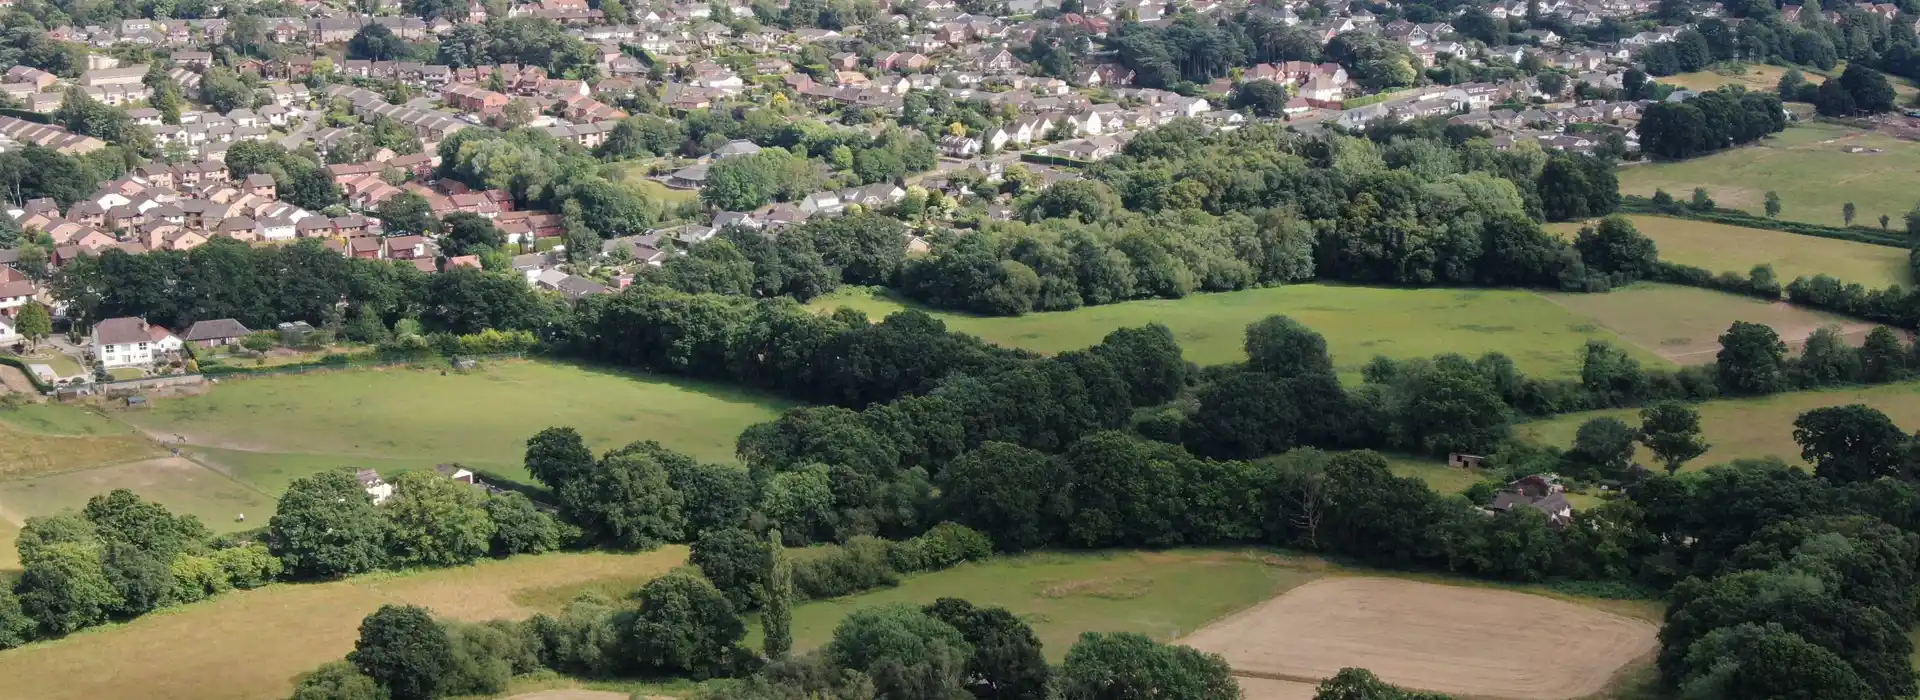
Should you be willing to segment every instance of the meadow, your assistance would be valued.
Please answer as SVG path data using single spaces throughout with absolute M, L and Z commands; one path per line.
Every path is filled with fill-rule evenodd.
M 0 512 L 20 519 L 82 508 L 90 498 L 118 488 L 132 489 L 143 498 L 163 504 L 175 513 L 194 515 L 216 533 L 264 527 L 275 506 L 277 492 L 270 493 L 235 480 L 186 459 L 163 457 L 33 478 L 0 481 Z
M 1711 448 L 1705 455 L 1688 463 L 1686 469 L 1698 469 L 1736 459 L 1776 456 L 1791 464 L 1805 464 L 1799 457 L 1799 448 L 1792 438 L 1793 422 L 1802 413 L 1816 408 L 1861 403 L 1883 411 L 1904 429 L 1920 429 L 1920 381 L 1872 387 L 1786 393 L 1757 398 L 1717 400 L 1698 404 L 1704 436 Z M 1524 439 L 1565 448 L 1570 445 L 1580 424 L 1594 417 L 1614 415 L 1632 425 L 1638 425 L 1638 410 L 1627 409 L 1569 414 L 1517 426 L 1516 433 Z M 1654 464 L 1651 455 L 1642 450 L 1637 459 L 1644 464 Z
M 1654 78 L 1657 82 L 1695 91 L 1707 91 L 1730 86 L 1738 86 L 1750 91 L 1776 93 L 1780 79 L 1788 69 L 1780 66 L 1761 64 L 1747 64 L 1734 69 L 1706 70 Z M 1803 78 L 1806 82 L 1816 85 L 1823 83 L 1827 78 L 1817 73 L 1802 71 Z
M 384 604 L 416 604 L 458 619 L 524 618 L 538 612 L 555 612 L 570 596 L 563 593 L 600 585 L 626 592 L 684 562 L 687 549 L 676 546 L 645 554 L 570 553 L 485 561 L 468 567 L 396 574 L 375 574 L 329 583 L 278 584 L 255 590 L 231 592 L 209 601 L 147 615 L 129 622 L 87 630 L 61 640 L 0 652 L 0 700 L 90 700 L 137 697 L 149 700 L 258 700 L 288 696 L 298 676 L 351 650 L 361 618 Z
M 158 456 L 161 450 L 125 426 L 77 408 L 54 405 L 34 405 L 0 411 L 0 479 L 16 479 L 64 472 Z
M 1811 332 L 1828 325 L 1839 326 L 1857 346 L 1872 325 L 1848 318 L 1776 302 L 1697 288 L 1651 283 L 1641 283 L 1602 294 L 1546 293 L 1545 297 L 1578 315 L 1587 318 L 1636 346 L 1678 364 L 1704 364 L 1714 362 L 1719 348 L 1718 338 L 1735 320 L 1764 324 L 1773 328 L 1790 346 L 1798 347 Z
M 1873 288 L 1912 283 L 1905 249 L 1776 231 L 1657 216 L 1628 215 L 1639 231 L 1657 243 L 1661 260 L 1699 267 L 1716 273 L 1730 271 L 1745 276 L 1755 265 L 1770 264 L 1783 285 L 1795 278 L 1825 274 Z M 1551 224 L 1547 227 L 1571 240 L 1582 225 L 1578 223 Z
M 788 404 L 764 396 L 722 386 L 565 363 L 516 361 L 489 364 L 476 371 L 463 373 L 412 369 L 346 370 L 225 381 L 204 395 L 154 400 L 150 409 L 120 412 L 116 416 L 164 439 L 178 436 L 191 445 L 222 450 L 305 456 L 263 466 L 264 457 L 233 466 L 266 483 L 283 483 L 292 470 L 341 460 L 400 459 L 422 463 L 467 462 L 516 474 L 526 440 L 543 428 L 559 425 L 576 427 L 597 450 L 649 438 L 705 461 L 730 461 L 736 436 L 749 425 L 776 418 Z
M 1831 124 L 1801 122 L 1759 143 L 1685 161 L 1627 165 L 1618 171 L 1621 193 L 1650 196 L 1659 188 L 1684 201 L 1695 187 L 1704 187 L 1719 206 L 1762 214 L 1766 191 L 1775 191 L 1782 199 L 1781 219 L 1842 226 L 1842 204 L 1855 202 L 1859 224 L 1874 225 L 1883 213 L 1896 223 L 1915 206 L 1920 169 L 1920 145 L 1890 136 Z M 1849 153 L 1842 149 L 1852 147 L 1882 150 L 1877 153 Z
M 1145 300 L 1015 317 L 987 317 L 923 309 L 946 322 L 951 330 L 978 335 L 990 342 L 1049 354 L 1091 346 L 1115 329 L 1158 322 L 1172 329 L 1188 360 L 1204 365 L 1244 361 L 1244 327 L 1274 313 L 1290 316 L 1324 335 L 1338 370 L 1349 380 L 1357 379 L 1360 368 L 1376 356 L 1406 359 L 1451 352 L 1472 356 L 1495 351 L 1507 354 L 1524 372 L 1552 376 L 1576 375 L 1587 339 L 1619 340 L 1611 332 L 1526 290 L 1405 289 L 1303 284 L 1233 292 L 1195 295 L 1175 300 Z M 862 310 L 876 321 L 895 311 L 920 307 L 886 292 L 858 289 L 813 301 L 813 308 L 827 310 L 844 306 Z M 1645 361 L 1658 361 L 1652 353 L 1639 353 Z

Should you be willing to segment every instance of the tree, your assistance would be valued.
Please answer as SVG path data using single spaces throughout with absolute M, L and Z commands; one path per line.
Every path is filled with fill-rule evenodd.
M 83 511 L 84 518 L 95 526 L 97 534 L 103 541 L 125 543 L 142 550 L 152 552 L 164 561 L 208 536 L 206 528 L 193 516 L 175 516 L 163 505 L 143 500 L 130 489 L 116 489 L 108 493 L 90 498 Z
M 1844 203 L 1842 209 L 1844 225 L 1851 226 L 1857 211 L 1855 204 L 1849 201 Z
M 1776 192 L 1770 190 L 1765 193 L 1765 202 L 1764 204 L 1766 216 L 1770 218 L 1777 217 L 1781 210 L 1781 200 Z
M 791 629 L 791 611 L 794 597 L 791 564 L 788 559 L 778 530 L 770 530 L 767 539 L 769 553 L 765 587 L 766 598 L 762 613 L 764 644 L 763 653 L 770 659 L 782 659 L 789 653 L 792 644 Z
M 444 232 L 439 240 L 444 254 L 451 256 L 476 255 L 505 248 L 506 242 L 505 234 L 496 227 L 490 219 L 470 212 L 455 212 L 446 216 L 442 222 Z
M 1868 383 L 1884 383 L 1903 379 L 1909 375 L 1908 359 L 1899 336 L 1892 330 L 1884 326 L 1876 326 L 1868 334 L 1859 352 L 1861 368 L 1861 380 Z
M 848 615 L 836 628 L 825 652 L 836 666 L 862 672 L 873 677 L 877 700 L 946 700 L 964 696 L 962 680 L 972 650 L 958 630 L 908 605 L 893 604 L 859 609 Z
M 1874 114 L 1894 110 L 1896 94 L 1885 75 L 1867 66 L 1865 61 L 1850 62 L 1837 82 L 1849 97 L 1847 101 L 1834 103 L 1832 107 L 1851 106 L 1851 111 L 1844 112 L 1830 111 L 1828 105 L 1816 100 L 1816 107 L 1822 115 L 1841 116 L 1852 114 Z
M 224 68 L 215 67 L 203 76 L 200 86 L 200 101 L 207 104 L 221 113 L 253 105 L 254 93 L 235 73 Z M 229 35 L 234 32 L 230 28 Z
M 357 31 L 347 44 L 347 56 L 351 59 L 378 61 L 390 61 L 405 58 L 411 53 L 408 45 L 383 24 L 369 23 Z
M 1793 440 L 1800 445 L 1802 458 L 1815 465 L 1815 474 L 1835 483 L 1869 481 L 1882 477 L 1905 478 L 1908 470 L 1905 458 L 1910 437 L 1883 413 L 1864 404 L 1813 409 L 1802 414 L 1794 422 Z
M 294 480 L 278 501 L 275 514 L 269 521 L 267 537 L 269 550 L 282 560 L 289 575 L 296 578 L 332 578 L 373 570 L 384 561 L 384 524 L 369 495 L 351 475 L 336 470 Z
M 551 427 L 541 431 L 528 440 L 524 460 L 525 469 L 539 482 L 551 489 L 558 489 L 563 484 L 583 477 L 594 469 L 594 457 L 579 433 L 570 427 Z
M 748 610 L 760 607 L 766 599 L 766 577 L 772 567 L 767 558 L 772 556 L 768 542 L 744 529 L 730 528 L 707 531 L 692 545 L 688 562 L 699 567 L 703 575 L 740 610 Z
M 1641 422 L 1640 439 L 1664 466 L 1669 474 L 1675 474 L 1684 463 L 1705 453 L 1710 447 L 1702 438 L 1698 413 L 1690 407 L 1675 401 L 1664 401 L 1644 407 L 1640 413 Z
M 680 540 L 685 524 L 682 494 L 672 487 L 669 475 L 672 463 L 692 461 L 651 441 L 633 444 L 607 453 L 586 476 L 560 482 L 555 489 L 562 516 L 596 539 L 616 547 L 635 550 L 654 549 L 667 542 Z
M 1065 474 L 1048 455 L 1013 444 L 995 441 L 985 443 L 948 464 L 938 476 L 942 496 L 940 502 L 943 517 L 985 533 L 1001 551 L 1015 552 L 1044 546 L 1054 542 L 1054 535 L 1064 522 L 1059 495 L 1064 488 Z
M 1717 205 L 1710 197 L 1706 189 L 1702 187 L 1696 187 L 1693 191 L 1688 207 L 1696 212 L 1710 212 L 1715 210 Z
M 487 498 L 483 506 L 488 519 L 492 525 L 491 554 L 502 557 L 518 554 L 536 554 L 556 550 L 562 545 L 563 535 L 560 525 L 548 514 L 537 507 L 526 495 L 516 492 L 507 492 Z
M 1257 116 L 1270 118 L 1282 115 L 1289 98 L 1287 90 L 1284 86 L 1269 80 L 1257 80 L 1244 83 L 1236 90 L 1230 104 L 1234 109 L 1249 109 Z
M 430 700 L 435 697 L 454 661 L 450 639 L 446 631 L 424 607 L 389 605 L 383 606 L 362 621 L 354 651 L 347 654 L 347 661 L 387 690 L 393 700 Z
M 381 510 L 386 517 L 394 562 L 404 566 L 450 566 L 470 563 L 488 553 L 495 527 L 483 505 L 484 495 L 467 484 L 443 477 L 436 472 L 415 471 L 401 474 L 394 481 L 394 494 Z
M 1806 83 L 1803 73 L 1797 69 L 1789 69 L 1783 73 L 1776 86 L 1776 94 L 1781 101 L 1798 101 Z
M 685 674 L 696 680 L 725 675 L 742 651 L 738 645 L 746 630 L 728 599 L 704 579 L 682 571 L 676 571 L 650 581 L 637 594 L 641 609 L 632 617 L 624 637 L 641 669 L 658 674 Z
M 61 542 L 45 546 L 22 558 L 25 569 L 15 587 L 22 611 L 38 623 L 43 635 L 58 636 L 104 622 L 123 601 L 107 576 L 102 563 L 101 547 L 96 543 Z
M 430 234 L 436 230 L 436 221 L 431 212 L 431 205 L 422 196 L 411 191 L 402 191 L 376 204 L 374 215 L 380 219 L 387 235 L 415 235 Z
M 28 340 L 32 347 L 36 347 L 43 340 L 50 336 L 52 329 L 50 315 L 45 307 L 37 302 L 29 301 L 21 307 L 15 322 L 17 332 Z
M 511 130 L 523 127 L 532 122 L 536 114 L 528 101 L 521 99 L 512 99 L 502 109 L 498 118 L 502 128 Z
M 1583 423 L 1579 428 L 1572 446 L 1566 456 L 1570 463 L 1587 469 L 1586 478 L 1603 479 L 1615 479 L 1623 476 L 1631 466 L 1637 432 L 1620 419 L 1608 416 L 1590 419 Z
M 978 698 L 985 700 L 1045 700 L 1051 670 L 1043 656 L 1041 642 L 1027 624 L 1003 607 L 977 607 L 963 599 L 941 598 L 921 609 L 924 613 L 955 628 L 972 648 L 966 670 L 966 684 Z
M 1629 281 L 1641 279 L 1651 275 L 1658 262 L 1658 248 L 1651 239 L 1640 233 L 1631 221 L 1621 216 L 1608 216 L 1595 225 L 1582 228 L 1573 245 L 1588 268 L 1606 274 L 1621 274 Z
M 112 541 L 106 544 L 101 563 L 102 569 L 117 598 L 111 612 L 120 617 L 135 617 L 165 605 L 169 600 L 174 584 L 169 559 L 120 541 Z
M 1320 334 L 1290 318 L 1276 315 L 1267 317 L 1248 326 L 1245 335 L 1245 349 L 1248 355 L 1247 368 L 1285 378 L 1309 376 L 1334 376 L 1332 359 L 1328 353 L 1325 340 Z
M 346 661 L 333 661 L 324 664 L 314 671 L 302 676 L 290 700 L 385 700 L 389 697 L 376 681 Z
M 1243 695 L 1221 655 L 1201 652 L 1186 646 L 1159 644 L 1138 633 L 1083 633 L 1059 670 L 1059 684 L 1063 700 L 1238 700 Z
M 1441 696 L 1410 693 L 1381 680 L 1370 671 L 1360 668 L 1343 668 L 1336 675 L 1321 682 L 1318 686 L 1313 700 L 1445 700 Z
M 1704 700 L 1733 700 L 1739 698 L 1818 698 L 1836 700 L 1866 700 L 1879 696 L 1839 655 L 1786 630 L 1779 624 L 1748 623 L 1714 630 L 1689 647 L 1685 655 L 1690 672 L 1680 683 L 1682 697 Z
M 1736 320 L 1719 339 L 1721 347 L 1716 356 L 1719 382 L 1726 393 L 1745 395 L 1767 394 L 1779 390 L 1784 384 L 1787 348 L 1772 327 Z

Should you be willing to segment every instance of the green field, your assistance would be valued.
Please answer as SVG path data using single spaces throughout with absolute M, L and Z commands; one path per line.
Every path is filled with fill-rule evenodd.
M 519 464 L 526 439 L 545 427 L 560 425 L 576 427 L 597 449 L 649 438 L 705 461 L 731 460 L 735 438 L 746 426 L 775 418 L 786 404 L 766 397 L 720 386 L 563 363 L 519 361 L 492 363 L 471 374 L 409 369 L 331 371 L 225 381 L 204 396 L 154 400 L 151 409 L 116 414 L 160 437 L 181 436 L 192 445 L 219 449 L 308 456 L 283 461 L 278 467 L 254 463 L 234 465 L 236 470 L 262 472 L 301 466 L 322 467 L 361 457 L 433 463 L 457 461 L 498 468 Z M 256 476 L 265 483 L 283 476 Z
M 1876 225 L 1879 215 L 1888 215 L 1896 225 L 1920 198 L 1920 144 L 1831 124 L 1802 122 L 1757 144 L 1684 161 L 1629 165 L 1618 170 L 1621 193 L 1651 196 L 1656 189 L 1665 189 L 1677 199 L 1685 200 L 1695 187 L 1704 187 L 1719 206 L 1762 214 L 1765 191 L 1776 191 L 1784 203 L 1780 218 L 1830 225 L 1842 225 L 1842 204 L 1850 201 L 1856 204 L 1859 224 Z M 1878 153 L 1846 153 L 1847 146 L 1883 150 Z
M 1637 215 L 1628 217 L 1641 232 L 1656 242 L 1661 260 L 1700 267 L 1716 273 L 1731 271 L 1744 277 L 1754 265 L 1771 264 L 1783 285 L 1797 277 L 1825 274 L 1872 288 L 1911 283 L 1907 251 L 1899 248 L 1691 220 Z M 1547 227 L 1571 239 L 1581 226 L 1577 223 L 1562 223 Z
M 646 554 L 569 553 L 484 561 L 472 566 L 397 574 L 374 574 L 336 582 L 284 584 L 227 593 L 209 601 L 140 617 L 130 622 L 82 631 L 68 638 L 0 652 L 0 700 L 100 700 L 119 697 L 149 700 L 261 700 L 288 696 L 298 675 L 351 652 L 361 618 L 384 604 L 416 604 L 458 619 L 520 618 L 558 610 L 562 592 L 601 586 L 619 588 L 623 593 L 685 561 L 686 548 L 671 546 Z
M 439 463 L 431 459 L 412 459 L 357 456 L 347 457 L 324 455 L 251 452 L 191 446 L 184 451 L 192 459 L 236 480 L 268 493 L 279 494 L 294 480 L 320 472 L 334 469 L 350 471 L 365 468 L 375 469 L 389 481 L 401 472 L 431 469 Z M 473 462 L 462 465 L 489 475 L 525 483 L 531 481 L 521 464 L 513 462 L 489 463 Z
M 166 457 L 27 479 L 0 481 L 0 511 L 18 518 L 50 515 L 66 510 L 78 510 L 91 498 L 117 488 L 131 488 L 143 498 L 163 504 L 175 513 L 195 515 L 213 531 L 224 532 L 263 527 L 274 509 L 275 497 L 254 487 L 239 482 L 184 459 Z M 237 520 L 242 513 L 248 517 L 244 522 Z
M 1404 359 L 1450 352 L 1472 356 L 1495 351 L 1509 355 L 1524 372 L 1553 376 L 1576 374 L 1587 339 L 1618 339 L 1589 320 L 1525 290 L 1400 289 L 1304 284 L 1236 292 L 1195 295 L 1176 300 L 1144 300 L 1016 317 L 985 317 L 930 310 L 953 330 L 978 335 L 993 343 L 1052 353 L 1091 346 L 1115 329 L 1159 322 L 1171 328 L 1189 360 L 1204 365 L 1242 361 L 1246 325 L 1276 313 L 1289 316 L 1324 334 L 1337 367 L 1350 380 L 1376 355 Z M 911 305 L 882 291 L 853 290 L 812 302 L 812 307 L 824 310 L 846 305 L 864 311 L 875 320 Z M 1646 361 L 1658 361 L 1651 353 L 1641 355 Z
M 1710 70 L 1679 74 L 1654 79 L 1658 82 L 1696 91 L 1707 91 L 1729 86 L 1739 86 L 1751 91 L 1775 93 L 1781 77 L 1788 69 L 1778 66 L 1759 64 L 1742 65 L 1738 70 Z M 1817 85 L 1823 83 L 1826 78 L 1818 73 L 1802 71 L 1805 82 Z
M 1872 325 L 1832 314 L 1710 290 L 1652 283 L 1641 283 L 1602 294 L 1577 294 L 1549 293 L 1547 297 L 1574 313 L 1587 318 L 1643 349 L 1680 364 L 1703 364 L 1713 362 L 1719 350 L 1718 339 L 1735 320 L 1764 324 L 1774 328 L 1783 340 L 1795 347 L 1820 326 L 1839 325 L 1853 343 L 1859 344 Z
M 1920 429 L 1920 382 L 1863 388 L 1786 393 L 1762 398 L 1718 400 L 1699 404 L 1704 436 L 1712 448 L 1705 456 L 1687 463 L 1690 470 L 1741 458 L 1777 456 L 1791 463 L 1801 463 L 1798 445 L 1792 440 L 1793 422 L 1802 412 L 1822 407 L 1860 403 L 1880 409 L 1906 430 Z M 1604 415 L 1618 416 L 1632 425 L 1638 425 L 1638 410 L 1615 410 L 1564 415 L 1519 426 L 1516 433 L 1523 438 L 1561 447 L 1569 446 L 1579 425 L 1591 418 Z M 1638 458 L 1644 464 L 1653 464 L 1651 456 L 1643 451 Z

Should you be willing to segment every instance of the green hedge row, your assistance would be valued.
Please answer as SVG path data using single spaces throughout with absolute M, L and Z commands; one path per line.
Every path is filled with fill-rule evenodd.
M 1619 212 L 1652 215 L 1780 231 L 1804 235 L 1880 245 L 1905 249 L 1908 245 L 1903 231 L 1858 226 L 1838 227 L 1775 219 L 1731 209 L 1718 209 L 1708 212 L 1693 211 L 1680 206 L 1665 208 L 1656 205 L 1646 197 L 1628 195 L 1622 197 Z

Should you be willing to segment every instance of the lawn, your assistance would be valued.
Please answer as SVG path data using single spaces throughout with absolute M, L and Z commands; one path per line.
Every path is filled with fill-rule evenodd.
M 1134 631 L 1165 642 L 1179 638 L 1215 620 L 1279 594 L 1319 576 L 1307 568 L 1275 565 L 1283 560 L 1261 552 L 1177 551 L 1161 552 L 1043 553 L 1003 558 L 910 578 L 899 587 L 844 598 L 804 603 L 793 610 L 794 648 L 802 651 L 825 645 L 838 622 L 854 609 L 889 603 L 925 604 L 942 597 L 961 597 L 981 605 L 1005 606 L 1035 628 L 1051 661 L 1058 663 L 1082 631 Z
M 1839 325 L 1853 344 L 1860 344 L 1871 325 L 1832 314 L 1810 310 L 1785 304 L 1698 288 L 1649 283 L 1642 283 L 1600 294 L 1549 293 L 1546 297 L 1578 315 L 1590 318 L 1603 327 L 1643 349 L 1682 364 L 1701 364 L 1713 362 L 1719 349 L 1718 338 L 1735 320 L 1766 324 L 1774 328 L 1789 345 L 1797 346 L 1814 330 L 1827 325 Z
M 142 617 L 128 623 L 84 631 L 66 639 L 0 653 L 0 699 L 87 700 L 136 697 L 145 700 L 258 700 L 288 696 L 298 675 L 351 651 L 360 619 L 383 604 L 417 604 L 459 619 L 519 618 L 557 610 L 559 603 L 527 604 L 548 599 L 544 592 L 604 582 L 623 582 L 631 587 L 684 562 L 686 550 L 679 546 L 645 554 L 567 553 L 482 562 L 473 566 L 403 574 L 378 574 L 331 583 L 278 585 L 229 593 L 210 601 Z
M 1730 271 L 1745 276 L 1754 265 L 1771 264 L 1783 285 L 1797 277 L 1827 274 L 1872 288 L 1911 283 L 1907 252 L 1899 248 L 1691 220 L 1652 216 L 1629 216 L 1637 228 L 1657 243 L 1662 260 L 1700 267 L 1716 273 Z M 1567 223 L 1548 227 L 1572 239 L 1581 224 Z
M 1145 300 L 1017 317 L 986 317 L 931 311 L 953 330 L 978 335 L 993 343 L 1052 353 L 1091 346 L 1115 329 L 1161 322 L 1180 340 L 1186 359 L 1204 365 L 1242 361 L 1246 325 L 1273 314 L 1287 315 L 1324 334 L 1337 368 L 1350 380 L 1376 355 L 1404 359 L 1450 352 L 1473 356 L 1496 351 L 1508 354 L 1524 372 L 1553 376 L 1576 375 L 1587 339 L 1616 339 L 1612 333 L 1528 291 L 1503 290 L 1401 289 L 1305 284 L 1235 292 L 1195 295 L 1176 300 Z M 849 306 L 866 312 L 875 320 L 911 305 L 882 291 L 851 290 L 812 303 L 818 310 Z M 1642 359 L 1657 363 L 1656 356 L 1644 352 Z
M 1822 407 L 1859 403 L 1881 410 L 1906 430 L 1920 429 L 1920 382 L 1872 387 L 1786 393 L 1762 398 L 1717 400 L 1698 405 L 1704 434 L 1712 449 L 1704 456 L 1688 463 L 1690 470 L 1741 458 L 1777 456 L 1791 463 L 1801 463 L 1798 445 L 1792 440 L 1793 422 L 1802 412 Z M 1579 425 L 1592 417 L 1613 415 L 1637 426 L 1637 410 L 1615 410 L 1570 414 L 1521 425 L 1516 432 L 1523 438 L 1562 447 L 1569 446 Z M 1651 455 L 1644 452 L 1638 456 L 1641 463 L 1652 464 Z
M 193 459 L 219 472 L 267 493 L 280 494 L 293 480 L 328 470 L 351 471 L 366 468 L 376 469 L 389 482 L 401 472 L 431 469 L 439 463 L 431 459 L 384 458 L 363 456 L 345 457 L 329 455 L 254 452 L 189 446 L 185 452 Z M 516 462 L 486 463 L 475 462 L 462 464 L 486 475 L 524 483 L 531 483 L 522 466 Z
M 721 386 L 564 363 L 513 361 L 486 364 L 480 372 L 460 373 L 398 368 L 331 371 L 223 381 L 209 393 L 192 397 L 154 400 L 151 409 L 119 413 L 120 417 L 161 436 L 180 435 L 191 445 L 233 450 L 325 456 L 280 462 L 282 471 L 298 463 L 320 468 L 365 457 L 425 464 L 457 461 L 497 467 L 519 464 L 527 438 L 548 426 L 573 426 L 600 450 L 648 438 L 707 462 L 731 460 L 736 436 L 749 425 L 773 419 L 787 404 L 767 397 Z M 264 482 L 284 478 L 255 475 Z
M 145 499 L 161 503 L 177 514 L 192 514 L 217 533 L 263 527 L 274 509 L 274 497 L 186 459 L 164 457 L 117 465 L 26 479 L 0 481 L 0 514 L 20 519 L 82 508 L 91 497 L 119 488 L 132 489 Z M 244 513 L 248 519 L 243 522 L 237 518 Z
M 1482 470 L 1449 467 L 1444 459 L 1413 457 L 1389 456 L 1389 468 L 1396 476 L 1419 478 L 1437 493 L 1446 494 L 1461 493 L 1487 476 Z
M 632 161 L 609 166 L 620 168 L 620 181 L 635 185 L 651 200 L 670 206 L 677 205 L 684 202 L 697 200 L 700 193 L 696 190 L 679 190 L 667 187 L 660 182 L 646 177 L 651 161 Z
M 120 381 L 140 379 L 148 375 L 146 372 L 137 368 L 115 368 L 108 370 L 109 376 L 115 381 Z
M 1744 210 L 1757 215 L 1764 212 L 1764 193 L 1775 190 L 1783 200 L 1782 219 L 1841 226 L 1843 202 L 1856 203 L 1859 224 L 1874 225 L 1883 213 L 1897 223 L 1916 203 L 1916 189 L 1920 184 L 1920 145 L 1885 135 L 1828 124 L 1803 122 L 1756 144 L 1685 161 L 1623 166 L 1618 172 L 1622 194 L 1650 195 L 1661 188 L 1684 201 L 1695 187 L 1704 187 L 1719 206 Z M 1847 146 L 1883 150 L 1878 153 L 1846 153 Z
M 1775 93 L 1781 77 L 1788 69 L 1783 67 L 1763 64 L 1748 64 L 1738 68 L 1719 71 L 1710 70 L 1679 74 L 1653 79 L 1658 82 L 1696 91 L 1707 91 L 1729 86 L 1739 86 L 1751 91 Z M 1826 78 L 1820 74 L 1802 71 L 1805 82 L 1817 85 L 1823 83 Z
M 47 365 L 59 378 L 66 378 L 85 375 L 87 371 L 79 362 L 70 356 L 48 347 L 43 347 L 38 350 L 18 357 L 24 362 L 30 365 L 35 364 Z

